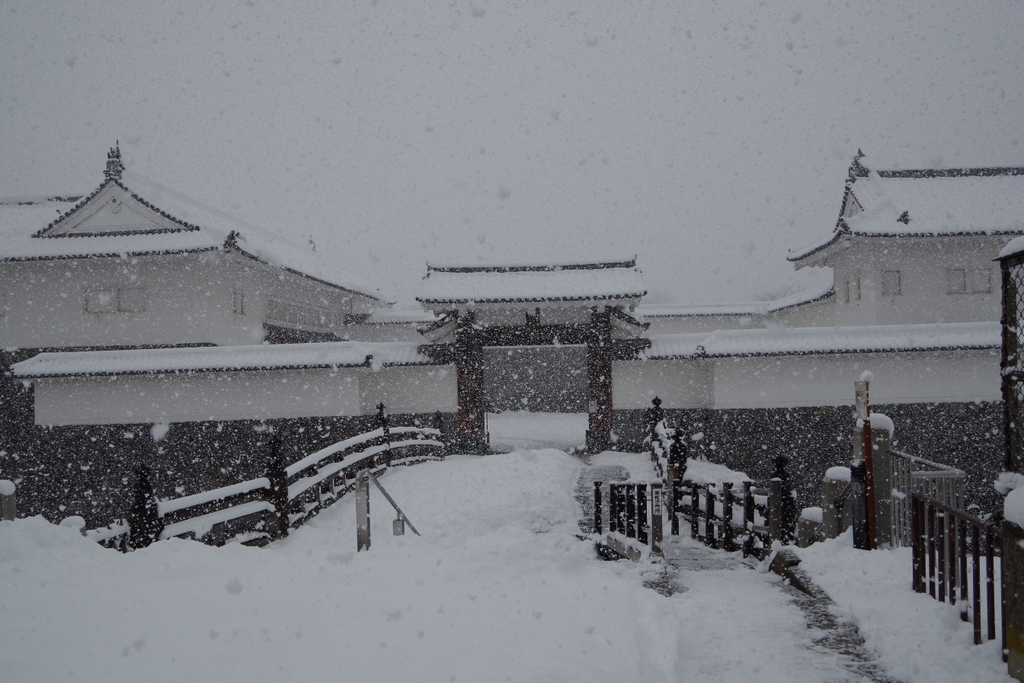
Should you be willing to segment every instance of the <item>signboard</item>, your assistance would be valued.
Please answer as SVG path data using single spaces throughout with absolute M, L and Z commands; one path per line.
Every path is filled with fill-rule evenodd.
M 869 416 L 869 406 L 868 385 L 868 381 L 857 381 L 855 384 L 855 403 L 856 415 L 859 420 L 867 420 Z

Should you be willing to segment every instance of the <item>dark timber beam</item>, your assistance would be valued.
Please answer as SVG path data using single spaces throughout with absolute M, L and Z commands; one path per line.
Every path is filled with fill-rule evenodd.
M 590 454 L 606 450 L 611 446 L 612 417 L 612 345 L 610 315 L 606 308 L 600 311 L 594 310 L 587 340 L 587 349 L 589 384 L 589 420 L 587 436 L 587 449 Z
M 475 328 L 475 315 L 472 311 L 460 314 L 456 325 L 455 362 L 457 377 L 458 423 L 458 437 L 457 446 L 461 452 L 482 454 L 490 450 L 485 428 L 485 409 L 482 390 L 483 384 L 482 345 L 480 336 Z

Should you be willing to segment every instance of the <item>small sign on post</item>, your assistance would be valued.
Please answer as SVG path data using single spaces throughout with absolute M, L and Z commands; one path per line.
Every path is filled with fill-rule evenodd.
M 652 553 L 660 555 L 662 551 L 663 533 L 663 488 L 661 484 L 651 484 L 651 511 L 652 528 L 651 549 Z

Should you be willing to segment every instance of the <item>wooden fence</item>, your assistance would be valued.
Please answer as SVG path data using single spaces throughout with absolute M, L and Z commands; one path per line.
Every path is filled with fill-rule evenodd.
M 1002 639 L 1004 654 L 1006 649 L 1006 633 L 1004 621 L 1000 557 L 1002 553 L 1002 530 L 999 525 L 973 517 L 950 505 L 913 491 L 910 496 L 912 514 L 913 588 L 916 592 L 928 594 L 939 601 L 961 606 L 961 619 L 973 623 L 975 644 L 980 644 L 986 640 Z
M 746 481 L 738 492 L 730 482 L 714 484 L 678 481 L 666 491 L 660 483 L 632 482 L 608 484 L 607 529 L 609 536 L 605 544 L 620 555 L 631 555 L 626 550 L 633 542 L 650 547 L 653 552 L 659 552 L 663 541 L 664 513 L 668 513 L 669 534 L 677 537 L 681 532 L 680 517 L 689 524 L 691 537 L 711 547 L 731 551 L 742 550 L 745 556 L 753 555 L 761 559 L 769 554 L 774 540 L 786 544 L 793 541 L 795 528 L 795 501 L 784 477 L 773 477 L 766 487 L 757 487 Z M 599 535 L 604 531 L 603 483 L 594 481 L 594 532 Z
M 415 427 L 388 427 L 385 423 L 379 428 L 332 445 L 286 466 L 281 463 L 275 448 L 265 476 L 197 494 L 169 500 L 156 500 L 149 482 L 147 468 L 139 468 L 135 499 L 125 519 L 108 527 L 87 531 L 85 535 L 105 546 L 124 551 L 144 547 L 155 541 L 170 538 L 191 538 L 214 546 L 233 541 L 251 545 L 263 545 L 283 537 L 355 488 L 357 472 L 368 468 L 377 475 L 389 467 L 443 458 L 445 447 L 438 429 Z

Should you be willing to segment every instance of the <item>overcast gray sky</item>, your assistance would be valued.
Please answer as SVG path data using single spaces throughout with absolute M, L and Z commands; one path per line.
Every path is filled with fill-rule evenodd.
M 427 262 L 543 262 L 638 255 L 653 303 L 743 300 L 778 292 L 800 280 L 785 259 L 787 252 L 827 235 L 836 220 L 846 169 L 859 146 L 875 167 L 1024 165 L 1021 125 L 1024 110 L 1024 2 L 813 1 L 801 2 L 637 2 L 586 0 L 558 2 L 337 2 L 181 2 L 0 0 L 0 197 L 91 191 L 101 182 L 106 150 L 119 138 L 128 168 L 240 218 L 317 244 L 341 269 L 404 302 L 412 299 Z

